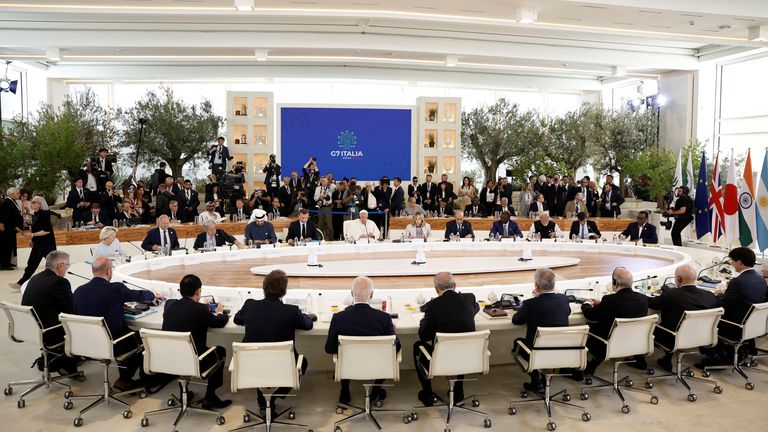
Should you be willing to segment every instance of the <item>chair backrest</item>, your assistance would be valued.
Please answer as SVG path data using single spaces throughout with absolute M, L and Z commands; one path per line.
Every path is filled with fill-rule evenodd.
M 345 238 L 348 234 L 350 229 L 351 224 L 356 222 L 354 219 L 352 220 L 345 220 L 343 223 L 343 234 Z
M 346 379 L 357 380 L 388 379 L 399 380 L 399 364 L 395 342 L 396 335 L 388 336 L 339 336 L 338 356 L 336 360 L 335 375 L 336 380 Z
M 628 357 L 638 355 L 649 355 L 653 353 L 654 347 L 654 330 L 656 325 L 659 321 L 659 314 L 652 315 L 636 318 L 616 318 L 612 326 L 608 339 L 608 343 L 606 347 L 606 359 L 611 359 Z
M 143 329 L 139 329 L 144 348 L 143 359 L 144 370 L 148 373 L 162 373 L 187 377 L 195 377 L 200 378 L 200 372 L 198 355 L 190 332 L 178 332 Z
M 8 321 L 8 335 L 10 339 L 16 342 L 26 342 L 34 344 L 40 347 L 43 347 L 42 332 L 42 326 L 38 317 L 32 306 L 26 306 L 18 305 L 2 301 L 0 307 L 6 314 Z
M 235 392 L 240 389 L 282 387 L 299 388 L 299 374 L 296 364 L 293 341 L 271 343 L 233 343 L 232 360 L 230 366 L 231 376 L 231 391 Z
M 59 317 L 65 332 L 65 351 L 68 356 L 81 356 L 96 360 L 114 360 L 112 337 L 103 317 L 84 316 L 71 314 L 61 313 Z
M 586 342 L 589 328 L 586 324 L 581 326 L 547 327 L 538 327 L 529 361 L 528 371 L 536 370 L 562 368 L 570 368 L 583 369 L 586 365 Z
M 678 326 L 675 344 L 674 351 L 708 346 L 709 347 L 714 346 L 718 340 L 717 326 L 725 310 L 721 307 L 719 308 L 690 311 L 685 311 Z
M 768 334 L 768 302 L 753 304 L 745 319 L 743 329 L 742 340 L 747 340 L 756 338 Z
M 436 333 L 429 373 L 430 378 L 436 376 L 450 376 L 479 373 L 484 375 L 488 373 L 490 352 L 488 348 L 490 333 L 489 329 L 481 331 L 458 333 Z

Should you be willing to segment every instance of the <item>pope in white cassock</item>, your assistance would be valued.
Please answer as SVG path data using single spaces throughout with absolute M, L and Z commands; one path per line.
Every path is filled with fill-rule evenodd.
M 380 238 L 380 231 L 374 222 L 368 219 L 368 212 L 365 210 L 361 210 L 359 214 L 359 219 L 353 220 L 346 226 L 347 230 L 345 235 L 353 237 L 355 239 L 362 239 L 369 238 L 374 240 Z

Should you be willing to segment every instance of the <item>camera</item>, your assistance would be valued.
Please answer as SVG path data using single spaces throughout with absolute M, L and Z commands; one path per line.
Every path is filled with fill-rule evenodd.
M 269 156 L 269 160 L 272 162 L 275 162 L 276 160 L 276 155 L 272 154 Z
M 660 224 L 662 226 L 667 230 L 671 230 L 672 227 L 674 223 L 673 218 L 672 216 L 666 215 L 665 217 L 665 221 L 661 221 Z

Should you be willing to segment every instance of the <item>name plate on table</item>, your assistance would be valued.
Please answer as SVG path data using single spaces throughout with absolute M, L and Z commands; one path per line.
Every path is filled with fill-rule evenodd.
M 541 242 L 544 243 L 555 243 L 555 239 L 547 238 L 549 239 L 542 239 Z
M 416 238 L 408 240 L 412 243 L 424 243 L 425 241 L 425 239 L 423 238 Z
M 501 241 L 503 243 L 512 243 L 516 242 L 516 239 L 513 237 L 510 237 L 506 238 L 502 238 Z
M 523 249 L 522 258 L 525 260 L 529 260 L 533 259 L 532 249 Z
M 472 238 L 461 238 L 460 241 L 462 243 L 471 243 L 475 240 Z

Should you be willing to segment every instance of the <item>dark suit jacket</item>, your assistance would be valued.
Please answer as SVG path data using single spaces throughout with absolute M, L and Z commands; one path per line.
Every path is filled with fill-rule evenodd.
M 119 210 L 120 205 L 122 202 L 122 198 L 118 195 L 113 194 L 109 194 L 105 191 L 99 194 L 99 199 L 102 210 L 108 215 L 110 219 L 114 219 L 115 215 Z
M 141 246 L 144 250 L 148 251 L 152 251 L 152 245 L 161 245 L 161 234 L 159 226 L 148 231 L 146 236 L 142 242 Z M 171 249 L 176 249 L 180 248 L 177 234 L 174 228 L 168 227 L 168 238 L 171 244 Z
M 421 185 L 415 185 L 415 186 L 411 183 L 412 184 L 408 184 L 408 198 L 414 197 L 416 201 L 417 204 L 420 204 L 422 199 L 421 192 Z
M 587 220 L 587 232 L 596 234 L 598 238 L 602 236 L 595 221 Z M 573 235 L 580 236 L 581 227 L 580 226 L 580 221 L 577 220 L 572 223 L 569 234 L 569 238 L 572 238 Z
M 301 227 L 300 222 L 297 220 L 290 223 L 286 237 L 286 239 L 302 238 L 301 231 Z M 306 222 L 306 234 L 303 238 L 310 238 L 314 240 L 319 240 L 319 235 L 317 231 L 315 223 L 311 219 Z
M 718 302 L 715 296 L 711 292 L 698 288 L 693 285 L 687 285 L 677 288 L 662 288 L 661 295 L 657 297 L 653 297 L 648 300 L 648 307 L 659 311 L 661 315 L 661 320 L 659 325 L 673 331 L 676 330 L 684 311 L 709 309 L 718 307 Z
M 392 193 L 390 207 L 389 206 L 390 213 L 397 214 L 403 210 L 404 204 L 404 192 L 401 185 L 400 187 L 394 188 Z
M 80 221 L 80 214 L 88 210 L 91 200 L 91 194 L 90 190 L 83 188 L 83 198 L 81 201 L 80 195 L 74 187 L 69 191 L 66 202 L 65 207 L 73 209 L 73 221 Z M 89 203 L 89 206 L 83 207 L 76 207 L 80 202 L 84 202 Z
M 723 319 L 739 324 L 743 321 L 749 311 L 752 304 L 765 302 L 768 289 L 764 277 L 759 273 L 751 268 L 743 271 L 740 275 L 728 282 L 727 288 L 723 294 L 718 297 L 718 304 L 725 309 Z
M 615 214 L 617 216 L 621 214 L 621 210 L 620 206 L 624 203 L 624 199 L 621 195 L 617 188 L 612 188 L 610 195 L 610 208 L 608 211 L 606 208 L 606 200 L 608 197 L 606 193 L 604 192 L 599 204 L 599 208 L 601 216 L 606 217 L 611 217 Z M 616 206 L 613 205 L 615 202 Z
M 461 232 L 458 232 L 458 228 L 456 220 L 452 220 L 447 222 L 444 236 L 447 240 L 451 234 L 459 234 L 462 239 L 467 235 L 471 235 L 474 239 L 474 233 L 470 222 L 463 220 Z
M 650 223 L 646 222 L 645 226 L 643 227 L 642 238 L 643 243 L 652 244 L 658 244 L 658 237 L 656 227 Z M 637 222 L 631 222 L 627 227 L 621 234 L 626 237 L 627 237 L 632 241 L 637 241 L 639 237 L 639 227 Z
M 94 316 L 104 318 L 113 338 L 117 338 L 131 331 L 125 322 L 123 307 L 125 302 L 140 301 L 152 301 L 155 297 L 151 291 L 130 289 L 122 283 L 112 283 L 101 277 L 94 277 L 91 281 L 76 289 L 73 296 L 74 312 L 79 315 Z
M 422 205 L 427 199 L 431 200 L 431 204 L 432 206 L 436 205 L 436 197 L 439 190 L 439 186 L 435 183 L 431 183 L 429 192 L 427 192 L 427 184 L 426 182 L 421 185 L 420 191 L 422 200 L 421 199 Z
M 279 298 L 267 297 L 261 300 L 248 299 L 234 317 L 234 324 L 245 326 L 245 335 L 242 342 L 262 342 L 260 343 L 291 341 L 295 340 L 295 330 L 309 330 L 313 329 L 313 323 L 309 316 L 302 313 L 297 305 L 284 304 Z
M 15 228 L 22 229 L 24 223 L 23 218 L 18 208 L 11 198 L 7 197 L 0 204 L 0 223 L 4 223 L 5 229 L 2 233 L 6 235 L 11 236 L 15 239 L 16 237 Z
M 537 202 L 533 201 L 529 207 L 529 212 L 531 212 L 535 213 L 539 212 Z M 543 212 L 544 211 L 548 211 L 550 210 L 549 206 L 546 201 L 542 203 Z
M 216 230 L 215 238 L 216 246 L 223 246 L 227 244 L 231 244 L 235 243 L 236 239 L 221 229 Z M 203 231 L 197 235 L 194 244 L 193 248 L 198 249 L 203 248 L 207 239 L 207 232 Z
M 208 305 L 196 302 L 190 297 L 184 297 L 178 300 L 166 302 L 164 309 L 162 331 L 191 332 L 198 355 L 202 354 L 208 349 L 207 344 L 207 334 L 209 328 L 221 328 L 225 326 L 229 320 L 229 316 L 225 314 L 215 314 L 211 312 Z
M 220 150 L 221 156 L 222 164 L 226 167 L 228 160 L 232 160 L 234 157 L 230 155 L 229 150 L 227 146 L 222 145 Z M 209 163 L 213 165 L 215 158 L 218 146 L 214 144 L 209 152 Z
M 22 297 L 21 304 L 25 306 L 32 306 L 37 314 L 44 328 L 49 328 L 59 324 L 59 319 L 58 317 L 60 313 L 73 313 L 73 296 L 70 283 L 66 278 L 61 277 L 51 270 L 47 269 L 33 276 L 29 281 Z M 46 332 L 46 343 L 49 344 L 49 339 Z
M 246 219 L 250 217 L 251 211 L 251 210 L 247 204 L 244 204 L 243 208 L 242 209 L 243 215 Z M 238 214 L 238 210 L 236 206 L 232 206 L 230 213 L 230 220 L 233 220 L 236 214 L 237 215 Z M 256 205 L 258 206 L 259 204 L 258 200 L 257 199 Z
M 444 333 L 459 333 L 475 331 L 475 316 L 479 310 L 479 305 L 472 293 L 460 293 L 452 289 L 445 291 L 439 296 L 424 304 L 421 309 L 424 313 L 419 326 L 419 340 L 426 342 L 432 342 L 437 332 Z
M 507 229 L 509 237 L 516 236 L 522 238 L 523 235 L 518 225 L 515 221 L 510 220 L 508 223 L 509 224 Z M 498 234 L 503 235 L 504 229 L 503 225 L 499 219 L 493 223 L 490 233 L 492 235 Z
M 99 212 L 98 217 L 99 222 L 105 226 L 112 225 L 112 219 L 107 213 L 107 212 L 103 210 Z M 86 211 L 81 214 L 81 222 L 86 224 L 92 221 L 93 217 L 91 211 Z
M 368 303 L 357 303 L 333 315 L 328 331 L 328 335 L 325 346 L 325 351 L 330 354 L 334 354 L 338 353 L 338 336 L 378 336 L 395 335 L 395 331 L 391 316 L 387 313 L 373 308 Z M 400 341 L 396 336 L 396 345 L 398 352 L 400 349 Z
M 613 294 L 603 296 L 601 302 L 594 307 L 588 303 L 583 303 L 581 309 L 586 320 L 589 321 L 590 332 L 602 338 L 607 338 L 615 318 L 638 318 L 648 315 L 648 299 L 645 295 L 635 292 L 630 288 L 624 288 Z
M 446 216 L 452 216 L 454 215 L 454 211 L 452 203 L 448 203 L 442 210 L 442 214 Z M 436 212 L 440 213 L 441 211 L 439 204 L 434 208 Z
M 466 206 L 464 210 L 465 216 L 466 217 L 486 217 L 485 209 L 482 205 L 478 205 L 476 210 L 472 204 Z
M 176 195 L 176 199 L 179 203 L 179 212 L 183 215 L 182 222 L 192 222 L 198 213 L 198 208 L 200 205 L 199 195 L 197 191 L 193 190 L 190 191 L 190 199 L 187 201 L 186 194 L 186 190 L 182 189 Z M 188 212 L 187 208 L 192 208 Z
M 532 346 L 538 327 L 561 327 L 570 325 L 568 319 L 571 312 L 568 299 L 565 295 L 557 293 L 546 293 L 523 301 L 520 308 L 512 318 L 512 324 L 517 325 L 527 325 L 526 336 L 526 345 L 530 347 Z

